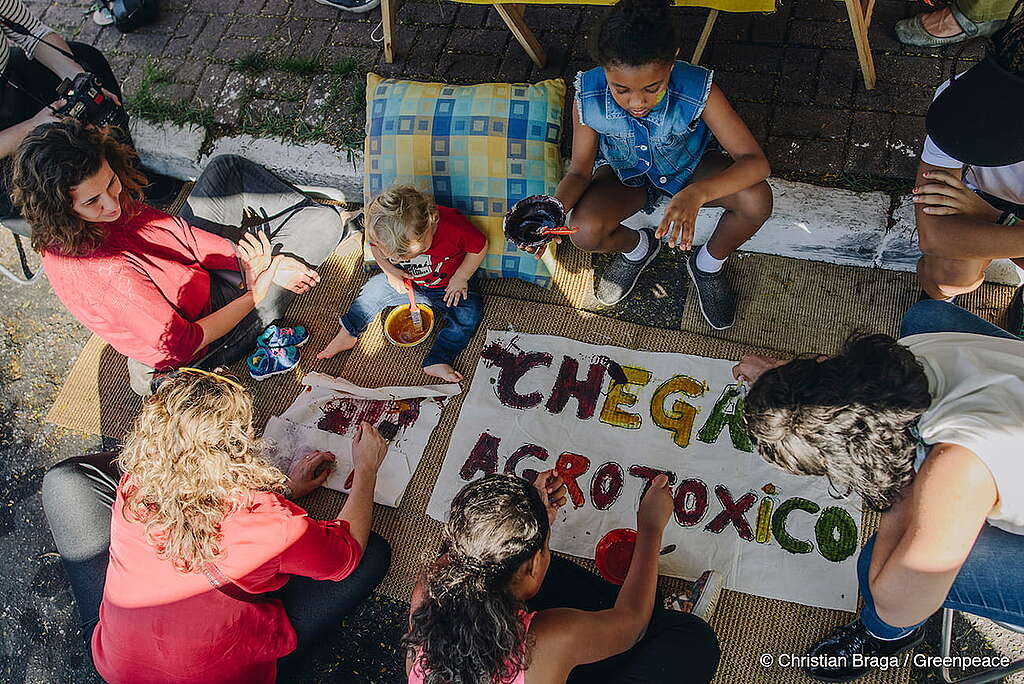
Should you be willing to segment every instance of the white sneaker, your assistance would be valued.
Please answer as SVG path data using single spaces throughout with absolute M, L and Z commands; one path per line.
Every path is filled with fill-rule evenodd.
M 372 10 L 379 6 L 381 0 L 315 0 L 320 4 L 355 13 L 364 13 Z

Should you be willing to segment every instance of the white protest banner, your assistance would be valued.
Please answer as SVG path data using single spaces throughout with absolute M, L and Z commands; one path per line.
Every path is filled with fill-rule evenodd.
M 268 446 L 267 457 L 286 473 L 294 460 L 314 450 L 329 451 L 336 456 L 335 468 L 323 486 L 347 493 L 351 485 L 350 475 L 353 471 L 351 448 L 355 430 L 364 421 L 376 426 L 390 441 L 388 452 L 379 471 L 374 496 L 375 503 L 397 507 L 418 465 L 430 435 L 438 423 L 445 399 L 462 391 L 457 383 L 415 387 L 362 388 L 346 380 L 312 372 L 303 378 L 305 388 L 281 416 L 271 417 L 262 435 Z
M 669 473 L 675 505 L 662 542 L 677 548 L 660 558 L 660 572 L 673 577 L 694 578 L 709 567 L 724 572 L 729 589 L 819 607 L 853 611 L 857 602 L 856 561 L 861 516 L 859 499 L 832 500 L 825 478 L 792 476 L 763 461 L 756 453 L 742 424 L 743 392 L 730 375 L 733 362 L 678 353 L 655 353 L 581 343 L 561 337 L 490 331 L 427 511 L 433 518 L 445 521 L 452 497 L 467 482 L 492 472 L 508 472 L 532 479 L 540 471 L 555 467 L 566 481 L 570 498 L 552 529 L 552 549 L 593 559 L 597 542 L 611 530 L 636 527 L 635 513 L 644 487 L 660 472 Z

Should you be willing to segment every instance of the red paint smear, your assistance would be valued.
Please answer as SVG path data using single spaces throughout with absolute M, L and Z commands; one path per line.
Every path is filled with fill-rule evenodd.
M 637 534 L 635 530 L 627 528 L 619 528 L 608 531 L 597 544 L 595 555 L 595 563 L 599 572 L 604 579 L 620 586 L 624 581 L 629 569 L 634 551 Z
M 363 422 L 367 422 L 377 427 L 385 420 L 396 425 L 403 431 L 413 426 L 419 418 L 422 398 L 395 400 L 372 400 L 344 397 L 329 402 L 321 408 L 323 415 L 317 423 L 319 429 L 341 435 L 355 434 L 355 429 Z

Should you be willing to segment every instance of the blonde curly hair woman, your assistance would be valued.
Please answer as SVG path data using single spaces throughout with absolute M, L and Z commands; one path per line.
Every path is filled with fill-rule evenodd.
M 387 570 L 390 553 L 386 542 L 370 532 L 373 488 L 388 445 L 374 428 L 364 422 L 352 448 L 355 471 L 351 493 L 335 521 L 311 520 L 302 508 L 287 500 L 311 492 L 327 477 L 334 455 L 315 451 L 299 460 L 287 476 L 263 459 L 252 425 L 252 400 L 246 391 L 232 379 L 197 369 L 181 369 L 148 399 L 120 454 L 102 454 L 66 460 L 48 471 L 43 484 L 43 505 L 80 609 L 83 630 L 98 672 L 107 682 L 270 682 L 300 671 L 316 645 L 373 590 Z

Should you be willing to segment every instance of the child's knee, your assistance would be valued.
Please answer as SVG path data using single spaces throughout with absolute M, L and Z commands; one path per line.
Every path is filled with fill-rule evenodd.
M 771 187 L 766 181 L 762 181 L 757 184 L 739 192 L 737 197 L 738 211 L 749 221 L 759 226 L 764 224 L 773 212 L 774 201 Z

